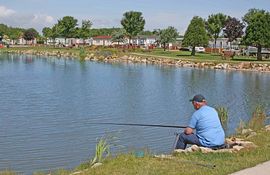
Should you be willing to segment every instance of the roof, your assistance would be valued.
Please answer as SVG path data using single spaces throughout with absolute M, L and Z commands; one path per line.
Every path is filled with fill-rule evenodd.
M 96 36 L 92 38 L 94 39 L 111 39 L 112 37 L 113 36 L 102 35 L 100 36 Z

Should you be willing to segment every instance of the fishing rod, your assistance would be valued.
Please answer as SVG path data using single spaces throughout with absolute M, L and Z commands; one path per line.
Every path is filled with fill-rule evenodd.
M 157 127 L 172 128 L 186 128 L 186 126 L 173 125 L 169 125 L 153 124 L 147 124 L 131 123 L 122 123 L 106 122 L 95 122 L 93 123 L 87 123 L 89 124 L 104 125 L 114 125 L 129 126 L 135 126 L 150 127 Z

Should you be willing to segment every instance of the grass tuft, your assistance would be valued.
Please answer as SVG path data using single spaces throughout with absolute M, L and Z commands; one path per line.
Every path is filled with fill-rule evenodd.
M 217 107 L 217 109 L 216 109 L 218 113 L 218 115 L 220 119 L 223 129 L 226 130 L 227 128 L 228 116 L 228 112 L 227 108 L 223 107 Z
M 248 128 L 252 129 L 252 130 L 256 131 L 264 127 L 267 116 L 263 107 L 264 106 L 258 105 L 253 113 L 251 118 L 248 124 Z
M 101 163 L 105 157 L 109 156 L 110 154 L 110 146 L 107 141 L 107 138 L 105 137 L 101 137 L 103 138 L 100 138 L 96 146 L 95 156 L 91 162 L 92 165 L 96 163 Z

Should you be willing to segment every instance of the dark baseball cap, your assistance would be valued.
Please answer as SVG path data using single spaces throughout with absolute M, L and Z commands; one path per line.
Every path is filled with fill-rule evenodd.
M 199 94 L 195 95 L 192 99 L 190 99 L 191 102 L 195 102 L 193 101 L 197 102 L 201 102 L 205 101 L 205 97 L 203 95 Z

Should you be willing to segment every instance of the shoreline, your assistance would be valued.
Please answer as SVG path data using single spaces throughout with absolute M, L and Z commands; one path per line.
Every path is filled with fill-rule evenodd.
M 137 53 L 118 54 L 108 53 L 96 53 L 99 51 L 85 54 L 84 58 L 80 58 L 79 53 L 72 52 L 66 51 L 39 51 L 31 49 L 26 50 L 8 50 L 0 51 L 0 53 L 17 54 L 31 55 L 44 56 L 51 56 L 65 58 L 73 58 L 82 60 L 87 61 L 92 61 L 108 63 L 132 63 L 147 64 L 165 66 L 184 67 L 204 69 L 204 68 L 209 69 L 217 70 L 242 71 L 248 71 L 264 73 L 270 73 L 270 64 L 264 63 L 265 64 L 247 61 L 237 62 L 233 63 L 231 62 L 204 60 L 193 60 L 181 58 L 172 58 L 160 56 L 156 56 Z

